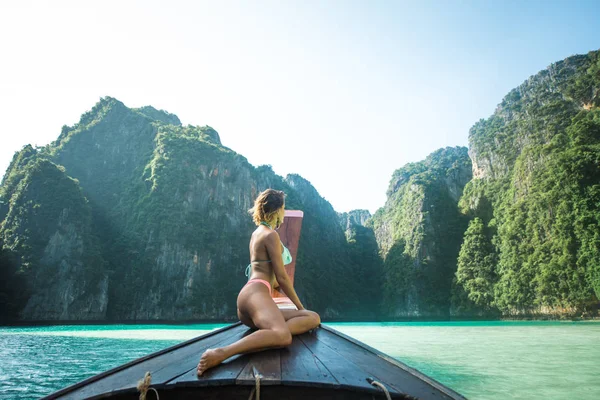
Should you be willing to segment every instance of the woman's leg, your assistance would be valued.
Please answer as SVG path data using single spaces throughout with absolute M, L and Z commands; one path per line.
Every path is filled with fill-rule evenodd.
M 317 327 L 320 323 L 320 316 L 315 312 L 308 310 L 280 310 L 292 335 L 297 335 L 308 331 Z
M 258 329 L 254 324 L 251 319 L 250 317 L 245 314 L 241 313 L 239 309 L 237 311 L 238 319 L 245 325 L 252 329 Z
M 263 284 L 252 284 L 243 289 L 238 298 L 239 313 L 248 315 L 258 330 L 230 345 L 219 348 L 206 350 L 203 354 L 197 368 L 198 375 L 202 375 L 206 370 L 215 366 L 233 355 L 271 348 L 287 346 L 292 342 L 291 334 L 283 316 L 271 298 L 268 290 Z

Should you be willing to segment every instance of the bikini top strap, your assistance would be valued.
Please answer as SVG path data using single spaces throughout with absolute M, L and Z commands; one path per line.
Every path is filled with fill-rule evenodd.
M 261 221 L 260 224 L 268 227 L 273 230 L 272 226 L 266 222 L 265 221 Z

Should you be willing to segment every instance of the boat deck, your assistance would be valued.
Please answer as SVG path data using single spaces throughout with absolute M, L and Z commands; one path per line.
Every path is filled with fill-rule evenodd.
M 321 398 L 358 399 L 386 399 L 383 389 L 369 384 L 369 378 L 382 383 L 388 390 L 392 398 L 447 399 L 464 399 L 464 397 L 432 379 L 396 360 L 358 341 L 324 325 L 311 332 L 293 337 L 293 342 L 289 347 L 236 356 L 208 371 L 201 377 L 196 376 L 196 366 L 204 349 L 225 346 L 253 332 L 239 322 L 131 362 L 83 381 L 52 394 L 46 399 L 74 399 L 91 398 L 138 399 L 139 393 L 136 388 L 138 382 L 148 370 L 152 375 L 151 387 L 157 389 L 161 400 L 173 398 L 232 398 L 247 399 L 256 384 L 255 373 L 260 377 L 260 395 L 262 399 L 317 399 Z M 149 390 L 147 399 L 154 399 L 156 395 Z

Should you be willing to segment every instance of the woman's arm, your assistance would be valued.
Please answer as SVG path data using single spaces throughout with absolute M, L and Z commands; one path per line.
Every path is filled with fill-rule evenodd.
M 276 231 L 272 231 L 266 238 L 266 247 L 271 260 L 275 276 L 280 287 L 286 295 L 296 306 L 299 310 L 303 310 L 304 308 L 297 295 L 290 279 L 284 267 L 282 256 L 282 250 L 280 238 Z

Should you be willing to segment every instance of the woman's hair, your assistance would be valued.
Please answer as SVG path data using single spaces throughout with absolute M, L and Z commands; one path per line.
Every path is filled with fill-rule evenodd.
M 254 205 L 255 206 L 248 211 L 252 214 L 253 220 L 256 225 L 260 225 L 260 221 L 267 221 L 271 220 L 273 216 L 285 203 L 285 192 L 272 189 L 267 189 L 259 194 L 255 201 Z

